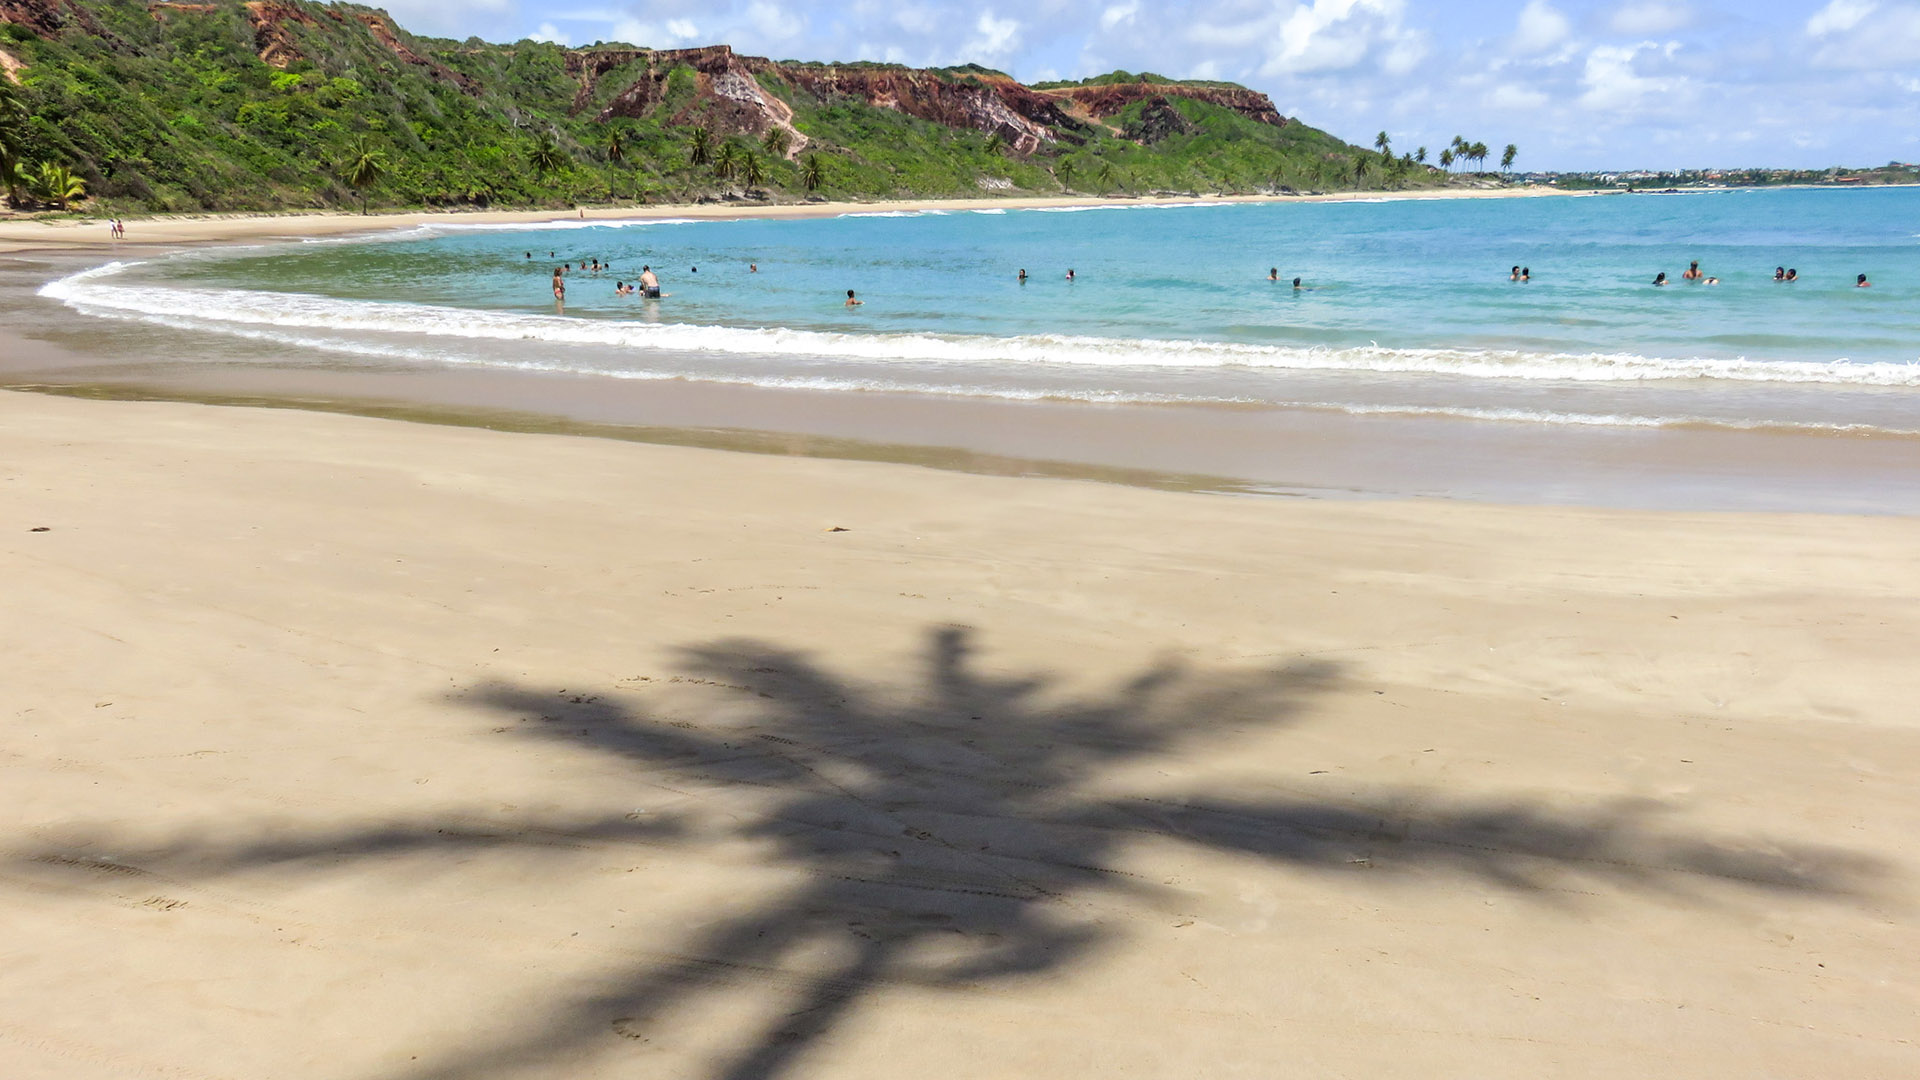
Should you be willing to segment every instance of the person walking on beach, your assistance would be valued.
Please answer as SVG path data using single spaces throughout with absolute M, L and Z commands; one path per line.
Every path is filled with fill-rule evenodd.
M 855 292 L 852 288 L 847 291 L 847 297 L 844 306 L 849 308 L 863 304 L 864 302 L 856 298 Z

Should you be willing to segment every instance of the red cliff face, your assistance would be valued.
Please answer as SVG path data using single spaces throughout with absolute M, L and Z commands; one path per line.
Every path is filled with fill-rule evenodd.
M 932 71 L 875 67 L 767 65 L 791 84 L 823 99 L 850 98 L 945 126 L 997 134 L 1014 150 L 1024 154 L 1086 130 L 1084 123 L 1070 115 L 1056 99 L 1034 91 L 1006 77 L 986 75 L 957 77 Z
M 673 124 L 700 123 L 722 132 L 761 135 L 775 126 L 788 130 L 794 155 L 807 140 L 792 127 L 792 109 L 762 86 L 761 79 L 768 76 L 822 100 L 850 99 L 941 125 L 999 135 L 1013 150 L 1026 154 L 1087 129 L 1085 123 L 1070 114 L 1060 99 L 1032 90 L 1004 76 L 984 75 L 955 76 L 938 72 L 888 67 L 780 64 L 764 58 L 739 56 L 727 45 L 677 50 L 594 50 L 568 54 L 567 70 L 582 82 L 575 103 L 576 112 L 588 106 L 599 78 L 613 69 L 644 59 L 648 73 L 617 95 L 599 114 L 600 118 L 647 115 L 666 99 L 668 76 L 677 67 L 693 69 L 698 89 L 691 102 L 666 119 Z
M 289 24 L 318 25 L 317 21 L 303 9 L 277 0 L 256 0 L 243 5 L 254 31 L 256 49 L 262 61 L 274 67 L 284 69 L 291 63 L 302 58 Z
M 1086 109 L 1089 115 L 1099 119 L 1110 117 L 1136 102 L 1156 98 L 1180 97 L 1191 98 L 1227 108 L 1256 121 L 1283 128 L 1288 123 L 1265 94 L 1239 87 L 1214 87 L 1156 83 L 1125 83 L 1052 89 L 1044 92 L 1073 102 Z
M 695 94 L 666 120 L 671 125 L 702 125 L 722 134 L 746 134 L 759 137 L 776 128 L 785 131 L 788 142 L 787 157 L 795 157 L 810 141 L 793 126 L 793 111 L 784 101 L 762 89 L 754 74 L 774 67 L 767 61 L 736 56 L 728 45 L 678 50 L 599 50 L 576 62 L 570 56 L 567 69 L 583 80 L 575 101 L 575 111 L 585 108 L 591 98 L 595 79 L 613 68 L 645 58 L 648 72 L 612 99 L 596 118 L 645 116 L 666 100 L 669 79 L 674 68 L 691 68 L 695 77 Z
M 378 13 L 354 13 L 357 17 L 381 43 L 394 52 L 399 59 L 406 63 L 423 69 L 433 80 L 453 83 L 469 95 L 480 96 L 480 87 L 469 77 L 454 71 L 436 61 L 415 52 L 398 38 L 384 16 Z M 268 4 L 277 7 L 286 6 L 267 0 Z M 249 8 L 263 5 L 249 3 Z
M 28 27 L 42 35 L 53 35 L 72 26 L 92 34 L 111 37 L 90 13 L 70 0 L 0 0 L 0 22 L 15 23 Z

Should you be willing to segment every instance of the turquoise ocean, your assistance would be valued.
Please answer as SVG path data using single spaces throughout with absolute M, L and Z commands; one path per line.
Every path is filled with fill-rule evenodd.
M 446 223 L 361 239 L 278 243 L 117 262 L 47 284 L 41 292 L 82 313 L 287 345 L 316 364 L 419 370 L 481 369 L 621 380 L 677 380 L 846 393 L 890 393 L 1148 407 L 1157 405 L 1418 415 L 1483 423 L 1639 427 L 1698 425 L 1920 435 L 1920 188 L 1854 190 L 1760 190 L 1554 198 L 1256 204 L 1138 202 L 1111 208 L 889 212 L 787 220 L 566 222 L 515 226 Z M 651 264 L 669 295 L 655 302 L 615 293 Z M 1675 280 L 1693 259 L 1721 284 L 1651 286 L 1658 271 Z M 556 312 L 549 284 L 554 267 L 571 263 L 564 314 Z M 1799 282 L 1775 283 L 1775 267 L 1797 269 Z M 1530 283 L 1509 281 L 1511 266 L 1530 268 Z M 866 303 L 845 307 L 848 288 Z

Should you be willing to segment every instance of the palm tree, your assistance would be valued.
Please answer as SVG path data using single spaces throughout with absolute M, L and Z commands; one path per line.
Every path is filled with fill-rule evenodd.
M 1058 161 L 1055 170 L 1056 177 L 1064 189 L 1071 189 L 1072 178 L 1074 171 L 1074 165 L 1071 158 L 1063 158 Z
M 740 174 L 745 185 L 749 188 L 757 187 L 765 180 L 765 175 L 761 160 L 758 155 L 747 151 L 743 156 L 740 166 Z
M 1500 164 L 1503 171 L 1510 172 L 1517 155 L 1517 146 L 1511 143 L 1506 145 L 1501 157 Z
M 1450 171 L 1455 159 L 1454 151 L 1450 148 L 1443 148 L 1440 153 L 1438 159 L 1438 163 L 1443 170 Z
M 1393 158 L 1391 151 L 1391 141 L 1388 133 L 1382 129 L 1376 136 L 1374 143 L 1375 148 L 1381 153 L 1383 160 L 1390 162 Z
M 734 174 L 738 160 L 736 146 L 730 141 L 725 141 L 720 144 L 718 151 L 713 155 L 712 164 L 713 172 L 716 177 L 724 179 L 731 178 Z
M 383 151 L 373 146 L 363 135 L 349 149 L 347 157 L 341 166 L 341 179 L 358 192 L 362 201 L 363 216 L 367 214 L 367 192 L 386 173 L 386 157 Z
M 22 190 L 25 185 L 25 142 L 27 115 L 16 88 L 6 77 L 0 75 L 0 183 L 4 184 L 10 202 L 17 205 L 22 201 Z
M 1424 164 L 1428 156 L 1428 148 L 1423 145 L 1418 147 L 1414 155 L 1414 160 L 1418 163 Z
M 41 165 L 37 173 L 27 175 L 30 189 L 39 200 L 54 204 L 59 210 L 66 211 L 72 201 L 85 197 L 85 180 L 71 171 L 67 166 L 46 162 Z
M 762 145 L 766 152 L 777 157 L 785 157 L 791 145 L 791 135 L 786 129 L 779 127 L 772 127 L 767 132 L 762 141 Z
M 824 175 L 822 163 L 818 154 L 813 154 L 808 156 L 802 165 L 800 178 L 805 189 L 809 191 L 816 191 L 824 184 Z
M 1484 172 L 1484 165 L 1489 153 L 1489 149 L 1485 143 L 1476 141 L 1471 148 L 1471 156 L 1475 162 L 1477 171 Z
M 1006 142 L 997 131 L 990 134 L 985 144 L 985 152 L 991 155 L 996 155 L 1002 152 Z
M 618 129 L 610 129 L 607 142 L 606 155 L 609 164 L 608 183 L 608 197 L 611 202 L 615 197 L 615 168 L 624 163 L 626 151 L 624 142 Z
M 690 164 L 696 167 L 708 164 L 711 159 L 711 131 L 704 126 L 695 126 L 688 133 Z
M 529 153 L 529 162 L 537 172 L 543 176 L 559 171 L 567 164 L 568 158 L 558 145 L 550 131 L 543 131 L 537 136 L 533 150 Z
M 1097 178 L 1102 187 L 1110 190 L 1113 186 L 1114 168 L 1112 162 L 1103 162 L 1097 174 Z
M 1353 179 L 1356 187 L 1363 187 L 1370 169 L 1371 159 L 1364 155 L 1359 155 L 1354 158 L 1353 165 Z

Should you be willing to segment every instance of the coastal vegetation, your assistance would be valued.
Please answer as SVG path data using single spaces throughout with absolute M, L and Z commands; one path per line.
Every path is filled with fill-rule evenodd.
M 985 67 L 915 70 L 887 64 L 802 64 L 739 56 L 725 47 L 662 51 L 614 43 L 573 50 L 533 40 L 504 45 L 414 37 L 375 8 L 291 0 L 135 3 L 130 0 L 8 0 L 0 6 L 0 85 L 7 89 L 0 163 L 16 205 L 68 206 L 84 192 L 101 212 L 424 206 L 555 206 L 607 201 L 844 198 L 1067 192 L 1106 195 L 1403 188 L 1439 185 L 1447 178 L 1412 156 L 1370 151 L 1278 113 L 1265 95 L 1229 83 L 1181 81 L 1127 72 L 1028 87 Z

